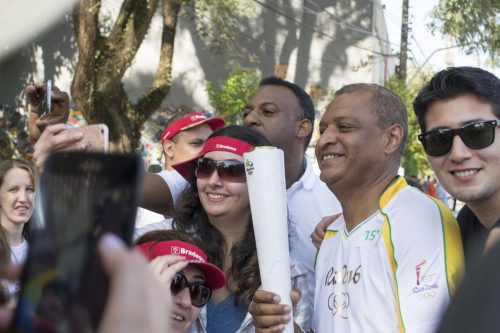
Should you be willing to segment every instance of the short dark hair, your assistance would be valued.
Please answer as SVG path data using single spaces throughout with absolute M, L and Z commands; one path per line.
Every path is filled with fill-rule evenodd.
M 455 98 L 459 96 L 469 94 L 474 96 L 483 102 L 491 104 L 493 111 L 497 118 L 500 118 L 500 79 L 493 74 L 480 68 L 462 66 L 464 67 L 451 67 L 436 73 L 428 83 L 422 88 L 413 102 L 413 108 L 422 132 L 426 132 L 425 120 L 425 116 L 428 110 L 433 103 L 439 101 L 447 101 Z
M 260 87 L 268 85 L 281 86 L 290 90 L 297 98 L 299 105 L 303 112 L 303 117 L 311 122 L 312 128 L 311 132 L 306 138 L 305 144 L 305 148 L 307 148 L 309 144 L 312 137 L 315 119 L 315 112 L 314 105 L 310 96 L 298 85 L 288 81 L 282 79 L 277 77 L 272 76 L 264 78 L 260 81 L 259 86 Z
M 379 120 L 378 123 L 379 127 L 383 129 L 395 124 L 399 124 L 403 129 L 403 138 L 399 150 L 400 158 L 404 153 L 408 135 L 408 118 L 406 106 L 400 97 L 390 90 L 381 86 L 376 84 L 361 83 L 357 83 L 344 86 L 339 90 L 335 92 L 335 96 L 339 96 L 348 93 L 364 93 L 369 94 L 369 109 L 376 114 Z

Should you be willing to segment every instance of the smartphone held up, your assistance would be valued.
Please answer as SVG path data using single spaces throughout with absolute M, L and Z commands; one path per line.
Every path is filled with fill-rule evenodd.
M 64 131 L 71 132 L 78 132 L 82 133 L 83 139 L 76 144 L 84 144 L 86 152 L 108 152 L 109 148 L 109 130 L 106 124 L 94 124 L 81 127 L 69 128 Z

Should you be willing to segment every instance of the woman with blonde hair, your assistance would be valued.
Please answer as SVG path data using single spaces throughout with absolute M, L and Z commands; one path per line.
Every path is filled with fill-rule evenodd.
M 0 238 L 4 240 L 4 246 L 0 246 L 0 257 L 3 258 L 13 264 L 21 264 L 25 261 L 28 250 L 28 229 L 26 225 L 30 220 L 33 214 L 34 204 L 34 195 L 35 187 L 34 172 L 32 166 L 27 162 L 23 160 L 5 160 L 0 162 L 0 231 L 1 235 Z M 18 285 L 11 283 L 8 290 L 12 294 L 18 291 Z

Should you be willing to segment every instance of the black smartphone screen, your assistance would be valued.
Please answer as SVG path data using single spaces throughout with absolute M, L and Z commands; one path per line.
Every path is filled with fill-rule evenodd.
M 92 153 L 66 152 L 52 155 L 47 159 L 36 196 L 37 208 L 30 230 L 32 232 L 29 242 L 30 246 L 21 284 L 21 290 L 12 327 L 14 332 L 92 332 L 96 330 L 105 307 L 108 291 L 108 282 L 97 253 L 97 241 L 104 232 L 111 232 L 121 237 L 127 244 L 131 244 L 143 167 L 141 158 L 134 155 L 119 155 Z

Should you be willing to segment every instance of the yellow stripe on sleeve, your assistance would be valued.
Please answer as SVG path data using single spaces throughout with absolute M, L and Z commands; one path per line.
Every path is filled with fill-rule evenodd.
M 406 332 L 402 318 L 401 310 L 400 305 L 398 284 L 397 282 L 396 273 L 398 265 L 395 259 L 394 248 L 391 237 L 391 228 L 388 219 L 387 215 L 382 213 L 384 217 L 384 221 L 382 227 L 382 235 L 387 252 L 389 261 L 391 266 L 392 275 L 395 289 L 395 310 L 397 314 L 399 330 L 402 333 Z
M 336 230 L 327 230 L 323 239 L 323 241 L 336 235 L 338 231 Z M 317 257 L 318 259 L 319 252 L 319 248 L 317 252 L 316 250 L 316 255 L 314 261 L 314 267 L 316 270 Z
M 445 262 L 446 276 L 448 284 L 448 290 L 450 295 L 454 295 L 456 291 L 457 285 L 460 281 L 462 277 L 462 273 L 464 272 L 464 257 L 462 240 L 459 226 L 451 211 L 438 199 L 432 198 L 434 202 L 438 205 L 440 211 L 443 231 L 443 241 L 445 253 Z

